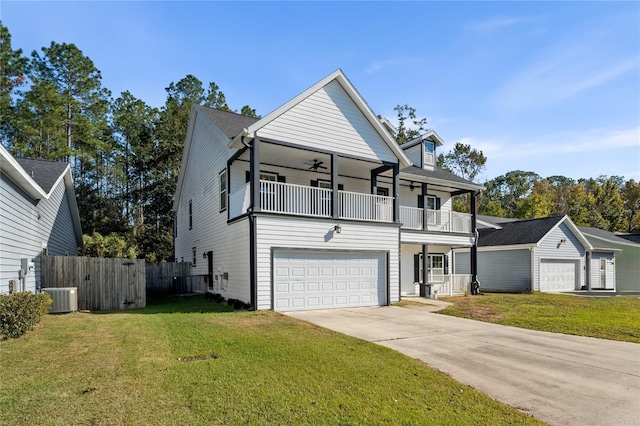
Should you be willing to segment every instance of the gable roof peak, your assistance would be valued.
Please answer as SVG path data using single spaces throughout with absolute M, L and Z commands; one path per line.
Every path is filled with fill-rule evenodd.
M 339 68 L 290 100 L 252 124 L 244 128 L 237 134 L 232 139 L 229 144 L 229 148 L 240 148 L 244 137 L 255 137 L 256 132 L 318 91 L 334 81 L 338 83 L 362 113 L 366 119 L 376 131 L 400 162 L 401 167 L 408 167 L 410 162 L 404 153 L 372 110 L 346 76 L 343 71 Z

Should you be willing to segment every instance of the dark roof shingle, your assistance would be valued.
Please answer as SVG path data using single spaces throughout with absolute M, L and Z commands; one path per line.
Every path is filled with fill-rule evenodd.
M 254 118 L 235 113 L 218 110 L 199 105 L 198 109 L 202 112 L 223 132 L 231 139 L 239 134 L 243 129 L 248 127 L 259 120 L 259 119 Z
M 61 162 L 28 158 L 15 157 L 15 159 L 33 180 L 47 193 L 49 193 L 53 186 L 68 166 L 68 162 Z
M 634 241 L 623 238 L 611 232 L 597 228 L 581 226 L 577 226 L 584 235 L 589 236 L 598 237 L 602 239 L 605 239 L 613 243 L 618 243 L 627 244 Z M 601 242 L 597 243 L 603 245 L 606 247 L 614 247 Z
M 539 241 L 560 221 L 565 217 L 563 216 L 552 216 L 552 217 L 536 219 L 522 220 L 511 222 L 501 223 L 501 229 L 494 229 L 490 228 L 478 229 L 479 235 L 478 246 L 482 247 L 506 245 L 533 244 Z
M 470 181 L 460 177 L 452 173 L 442 169 L 437 168 L 437 167 L 433 170 L 429 170 L 423 169 L 419 167 L 414 166 L 410 166 L 401 170 L 401 173 L 405 173 L 430 178 L 458 183 L 475 186 L 482 189 L 482 186 Z

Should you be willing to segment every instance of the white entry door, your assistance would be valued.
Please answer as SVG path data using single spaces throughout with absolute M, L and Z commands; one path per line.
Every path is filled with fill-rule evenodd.
M 540 292 L 572 291 L 576 289 L 579 261 L 559 259 L 541 259 L 540 264 Z
M 273 273 L 274 311 L 288 311 L 368 306 L 378 306 L 386 304 L 386 257 L 384 253 L 369 253 L 334 251 L 274 250 Z

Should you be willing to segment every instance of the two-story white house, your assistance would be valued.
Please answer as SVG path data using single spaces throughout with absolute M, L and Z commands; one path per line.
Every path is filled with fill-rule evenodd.
M 261 119 L 257 119 L 198 106 L 192 108 L 174 203 L 175 221 L 174 231 L 176 260 L 192 262 L 196 274 L 209 275 L 209 291 L 249 303 L 256 309 L 292 310 L 381 305 L 398 301 L 402 295 L 428 294 L 431 289 L 448 293 L 461 292 L 469 289 L 474 269 L 463 275 L 452 274 L 452 249 L 467 248 L 473 252 L 475 215 L 452 212 L 451 196 L 465 193 L 476 194 L 482 187 L 435 167 L 436 149 L 443 143 L 433 131 L 400 147 L 342 72 L 338 70 Z

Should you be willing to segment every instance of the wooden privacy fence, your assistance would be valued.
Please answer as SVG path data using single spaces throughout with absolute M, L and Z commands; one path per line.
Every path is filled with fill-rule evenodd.
M 146 264 L 146 290 L 148 294 L 176 294 L 200 292 L 206 292 L 205 276 L 192 276 L 192 264 L 189 262 L 170 262 L 172 263 Z
M 146 307 L 146 280 L 145 261 L 141 259 L 126 259 L 54 256 L 43 256 L 41 268 L 41 288 L 58 287 L 78 287 L 78 310 L 113 310 Z

